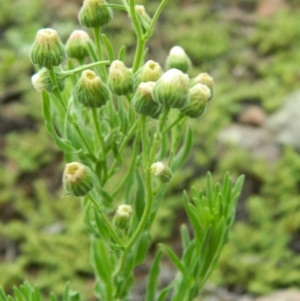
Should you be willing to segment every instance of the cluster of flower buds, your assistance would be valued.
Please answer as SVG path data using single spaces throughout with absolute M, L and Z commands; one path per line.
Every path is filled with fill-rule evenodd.
M 84 70 L 75 88 L 75 98 L 82 104 L 87 107 L 99 108 L 106 104 L 110 96 L 110 92 L 119 96 L 133 93 L 132 104 L 134 109 L 140 114 L 149 116 L 153 118 L 159 118 L 164 106 L 179 109 L 181 113 L 192 118 L 196 118 L 202 115 L 205 110 L 207 102 L 213 97 L 213 78 L 206 73 L 200 73 L 197 77 L 190 79 L 187 73 L 191 66 L 191 61 L 183 49 L 177 45 L 171 49 L 166 61 L 166 70 L 164 74 L 159 63 L 149 60 L 133 75 L 130 69 L 120 60 L 116 60 L 111 63 L 108 74 L 107 86 L 93 70 Z M 43 29 L 38 32 L 31 53 L 31 58 L 34 63 L 44 67 L 53 69 L 59 90 L 64 90 L 64 79 L 58 67 L 63 61 L 66 53 L 71 58 L 75 58 L 81 61 L 88 56 L 88 47 L 91 41 L 87 33 L 81 30 L 74 31 L 70 36 L 65 46 L 61 42 L 56 31 L 52 29 Z M 89 27 L 96 27 L 103 26 L 111 20 L 112 16 L 111 10 L 104 0 L 85 0 L 79 14 L 79 19 L 82 25 Z M 46 90 L 52 93 L 54 86 L 46 69 L 42 69 L 32 77 L 33 86 L 39 91 Z M 143 6 L 135 6 L 138 15 L 147 23 L 152 21 L 145 11 Z
M 158 118 L 161 113 L 164 106 L 179 109 L 181 113 L 191 118 L 196 118 L 202 115 L 205 110 L 207 102 L 212 98 L 213 90 L 213 79 L 206 73 L 199 74 L 196 78 L 190 79 L 187 73 L 191 66 L 191 61 L 183 49 L 179 46 L 175 46 L 171 50 L 166 62 L 166 67 L 167 71 L 164 74 L 159 64 L 153 61 L 149 61 L 135 74 L 135 84 L 137 88 L 133 97 L 132 106 L 140 114 L 147 115 L 153 118 Z

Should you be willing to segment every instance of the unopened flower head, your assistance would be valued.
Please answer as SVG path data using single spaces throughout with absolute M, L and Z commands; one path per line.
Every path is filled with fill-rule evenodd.
M 170 51 L 168 58 L 167 56 L 166 65 L 166 69 L 168 70 L 174 68 L 178 69 L 185 73 L 187 73 L 191 67 L 191 61 L 190 59 L 185 52 L 184 49 L 179 46 L 174 46 Z
M 68 40 L 67 41 L 65 46 L 68 57 L 73 58 L 80 60 L 82 60 L 89 55 L 88 50 L 88 46 L 91 41 L 89 34 L 82 30 L 76 30 L 71 33 L 71 34 Z
M 150 82 L 142 82 L 138 87 L 132 99 L 131 103 L 134 109 L 140 114 L 150 116 L 153 118 L 158 118 L 162 111 L 162 106 L 153 100 L 152 92 L 156 82 L 152 82 L 148 81 Z
M 207 86 L 211 91 L 211 95 L 209 99 L 207 100 L 211 100 L 212 96 L 213 98 L 214 88 L 214 81 L 212 77 L 207 73 L 200 73 L 198 76 L 192 79 L 191 80 L 191 86 L 193 86 L 199 83 Z
M 66 190 L 73 195 L 78 196 L 83 196 L 87 194 L 93 187 L 94 183 L 94 179 L 93 174 L 89 167 L 77 162 L 74 162 L 66 164 L 65 169 L 63 173 L 63 184 Z
M 112 92 L 113 93 L 120 96 L 122 95 L 126 95 L 129 93 L 133 91 L 133 82 L 134 84 L 132 72 L 125 66 L 123 62 L 119 60 L 114 60 L 116 61 L 113 61 L 109 69 L 108 82 L 109 87 Z
M 189 99 L 189 77 L 181 71 L 177 69 L 170 69 L 162 75 L 162 76 L 157 82 L 153 90 L 154 100 L 162 105 L 168 106 L 172 108 L 181 108 L 188 103 Z
M 144 5 L 135 5 L 135 10 L 137 14 L 137 18 L 138 17 L 141 24 L 144 29 L 146 30 L 148 29 L 150 24 L 151 24 L 151 19 L 149 15 L 147 13 L 145 9 Z
M 131 220 L 132 212 L 132 208 L 130 205 L 122 204 L 123 205 L 119 205 L 114 217 L 114 223 L 117 229 L 124 229 L 128 228 L 129 225 Z
M 199 83 L 192 87 L 189 91 L 190 96 L 190 100 L 189 104 L 188 104 L 181 109 L 181 111 L 183 114 L 192 118 L 196 118 L 201 116 L 204 112 L 207 104 L 208 99 L 211 97 L 211 90 L 205 85 Z
M 166 166 L 161 162 L 155 162 L 157 163 L 153 163 L 150 168 L 151 172 L 152 173 L 163 183 L 168 183 L 172 178 L 172 173 L 171 169 L 167 166 Z
M 39 65 L 43 67 L 52 68 L 55 66 L 59 66 L 65 59 L 65 50 L 63 45 L 56 31 L 47 27 L 46 29 L 42 29 L 37 32 L 36 38 L 31 48 L 30 57 L 33 63 Z
M 150 60 L 145 63 L 145 64 L 139 71 L 137 75 L 137 77 L 138 83 L 142 82 L 146 82 L 150 81 L 155 82 L 161 77 L 163 73 L 160 64 L 152 60 Z
M 75 97 L 79 102 L 85 106 L 94 108 L 101 107 L 106 104 L 109 98 L 109 92 L 108 88 L 101 79 L 94 71 L 90 70 L 84 70 L 78 82 L 75 87 Z
M 52 93 L 53 91 L 54 86 L 51 79 L 47 68 L 43 67 L 45 68 L 40 69 L 37 73 L 32 76 L 31 79 L 32 84 L 34 87 L 38 92 L 43 92 L 41 91 L 45 90 L 49 92 Z M 62 74 L 60 68 L 58 67 L 54 67 L 53 70 L 54 70 L 58 85 L 59 91 L 63 91 L 65 84 L 64 80 L 65 78 Z
M 80 10 L 78 16 L 80 24 L 88 28 L 95 28 L 104 26 L 112 20 L 112 9 L 106 6 L 106 1 L 104 0 L 84 0 L 83 5 Z

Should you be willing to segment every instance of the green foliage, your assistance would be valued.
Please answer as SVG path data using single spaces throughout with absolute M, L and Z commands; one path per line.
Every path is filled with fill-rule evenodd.
M 260 195 L 254 195 L 248 198 L 246 202 L 246 206 L 249 222 L 238 221 L 231 233 L 231 242 L 225 249 L 221 257 L 219 266 L 215 275 L 215 279 L 220 283 L 228 285 L 234 289 L 243 290 L 257 294 L 265 294 L 277 288 L 290 287 L 299 287 L 300 283 L 300 279 L 299 266 L 300 262 L 299 251 L 296 241 L 299 234 L 300 226 L 300 205 L 299 201 L 300 185 L 300 176 L 299 172 L 300 162 L 300 158 L 298 153 L 290 149 L 286 149 L 283 156 L 270 173 L 261 174 L 263 177 L 263 184 Z
M 31 89 L 29 77 L 32 71 L 28 56 L 29 46 L 37 29 L 49 26 L 56 28 L 65 40 L 70 32 L 76 28 L 74 24 L 76 13 L 73 3 L 64 3 L 54 15 L 53 8 L 42 9 L 44 1 L 15 1 L 13 6 L 7 1 L 2 2 L 0 23 L 5 30 L 0 43 L 0 98 L 3 102 L 8 95 L 22 94 L 15 103 L 1 106 L 1 115 L 8 112 L 17 119 L 33 118 L 37 134 L 14 132 L 4 139 L 5 150 L 1 150 L 0 195 L 1 220 L 6 230 L 0 236 L 0 253 L 4 253 L 4 242 L 24 246 L 24 250 L 38 250 L 38 263 L 33 260 L 30 252 L 20 250 L 11 262 L 1 256 L 1 283 L 7 291 L 26 278 L 39 285 L 44 293 L 52 289 L 61 295 L 63 284 L 68 277 L 81 292 L 86 289 L 80 282 L 90 276 L 91 271 L 82 271 L 79 264 L 67 266 L 70 249 L 74 248 L 84 259 L 86 269 L 86 251 L 79 245 L 64 241 L 62 233 L 47 235 L 41 230 L 59 220 L 65 227 L 68 237 L 74 236 L 78 241 L 84 237 L 80 224 L 79 207 L 76 203 L 68 216 L 65 212 L 64 200 L 52 193 L 60 183 L 60 172 L 53 170 L 52 164 L 60 164 L 60 155 L 46 137 L 41 120 L 41 98 Z M 224 23 L 222 12 L 210 10 L 211 1 L 203 1 L 204 6 L 193 1 L 175 1 L 171 0 L 156 28 L 154 39 L 150 41 L 148 54 L 160 61 L 164 60 L 169 49 L 174 43 L 183 46 L 194 62 L 193 74 L 202 69 L 213 72 L 216 84 L 216 100 L 210 104 L 210 112 L 202 117 L 202 127 L 197 121 L 193 122 L 196 131 L 195 140 L 197 150 L 188 162 L 188 167 L 176 175 L 151 231 L 155 241 L 168 237 L 172 233 L 177 211 L 181 211 L 183 206 L 181 198 L 175 192 L 193 183 L 197 187 L 203 187 L 205 170 L 214 167 L 218 159 L 216 151 L 216 138 L 220 129 L 231 122 L 232 116 L 239 112 L 241 103 L 251 101 L 259 103 L 268 111 L 275 110 L 281 103 L 284 95 L 299 87 L 299 2 L 295 0 L 286 1 L 293 8 L 286 11 L 281 11 L 271 19 L 261 19 L 245 26 L 237 22 Z M 224 170 L 230 169 L 235 174 L 246 171 L 251 176 L 258 177 L 262 184 L 258 195 L 251 196 L 246 202 L 250 221 L 239 221 L 231 235 L 231 242 L 225 248 L 220 267 L 213 278 L 218 283 L 234 289 L 248 290 L 257 293 L 264 293 L 273 289 L 299 285 L 299 260 L 295 243 L 299 237 L 298 210 L 299 179 L 298 154 L 289 149 L 276 168 L 276 172 L 264 173 L 265 165 L 252 159 L 250 164 L 246 155 L 232 149 L 232 155 L 216 166 L 216 177 L 220 178 Z M 113 25 L 104 29 L 117 55 L 122 44 L 127 46 L 126 63 L 133 59 L 133 43 L 135 38 L 126 14 L 115 12 Z M 50 259 L 46 248 L 37 245 L 38 238 L 50 247 L 52 239 L 56 246 L 56 264 Z M 51 209 L 31 222 L 39 203 L 49 203 Z M 152 15 L 159 1 L 139 1 L 147 6 L 147 12 Z M 30 144 L 39 139 L 43 142 L 44 148 L 30 149 Z M 124 175 L 130 164 L 125 158 L 122 170 Z M 37 199 L 35 188 L 39 186 L 43 192 Z M 256 0 L 242 1 L 254 8 Z M 53 210 L 54 204 L 62 204 L 63 210 Z M 43 264 L 43 256 L 51 261 L 51 265 Z M 122 178 L 122 174 L 113 178 L 118 184 Z M 224 1 L 220 4 L 231 5 L 237 1 Z M 54 268 L 56 277 L 48 277 Z M 37 171 L 43 166 L 45 173 Z M 56 180 L 49 180 L 51 173 Z M 128 148 L 125 157 L 132 152 Z M 12 211 L 17 217 L 6 213 Z M 24 227 L 28 233 L 22 235 Z M 25 202 L 26 206 L 15 205 Z M 108 184 L 110 190 L 114 184 Z

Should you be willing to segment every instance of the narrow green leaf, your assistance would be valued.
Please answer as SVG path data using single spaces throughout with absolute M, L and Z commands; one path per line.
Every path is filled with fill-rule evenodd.
M 0 287 L 0 301 L 7 301 L 7 297 L 2 287 Z
M 50 300 L 53 301 L 58 301 L 58 300 L 54 292 L 51 292 L 50 295 Z M 68 301 L 64 299 L 63 299 L 63 301 Z
M 181 148 L 177 154 L 174 158 L 171 167 L 174 171 L 178 169 L 184 164 L 187 159 L 189 154 L 190 154 L 193 144 L 193 131 L 191 127 L 192 126 L 189 126 L 183 142 Z
M 121 154 L 119 152 L 119 148 L 116 142 L 114 140 L 112 143 L 112 148 L 115 159 L 121 164 L 123 163 L 123 160 Z
M 188 246 L 189 246 L 191 241 L 188 228 L 185 224 L 182 224 L 180 228 L 181 238 L 183 250 L 186 250 Z
M 118 59 L 122 61 L 126 60 L 125 59 L 126 51 L 126 47 L 123 45 L 120 49 L 118 56 Z
M 197 251 L 196 247 L 196 243 L 195 240 L 193 240 L 186 249 L 184 253 L 183 254 L 183 262 L 188 274 L 190 275 L 193 270 L 193 268 L 195 260 L 198 261 L 199 261 L 199 254 L 200 246 Z
M 144 211 L 145 205 L 145 191 L 144 182 L 141 175 L 140 171 L 137 169 L 135 173 L 136 191 L 135 197 L 135 201 L 134 208 L 137 221 L 139 222 L 141 218 Z
M 36 298 L 37 301 L 42 301 L 41 298 L 40 290 L 36 285 L 34 288 L 34 291 Z
M 192 224 L 195 231 L 195 237 L 201 237 L 203 233 L 203 226 L 200 221 L 199 214 L 198 210 L 191 204 L 188 204 L 187 208 L 186 209 L 187 214 L 189 219 Z
M 157 301 L 165 301 L 169 294 L 172 288 L 173 287 L 168 287 L 164 289 L 160 292 L 160 293 L 157 299 Z
M 184 192 L 184 198 L 183 196 L 185 210 L 188 216 L 189 220 L 192 224 L 195 231 L 195 236 L 200 236 L 203 231 L 197 215 L 196 213 L 196 209 L 193 205 L 189 203 L 187 194 L 188 193 Z
M 109 242 L 111 239 L 111 237 L 110 232 L 108 228 L 101 217 L 101 216 L 98 211 L 94 210 L 94 214 L 96 225 L 98 229 L 99 233 L 103 239 Z
M 57 134 L 52 122 L 52 118 L 50 112 L 50 101 L 48 93 L 44 90 L 42 93 L 43 101 L 43 109 L 45 121 L 45 125 L 49 133 L 54 140 L 58 147 L 65 151 L 66 152 L 77 152 L 73 148 L 70 142 L 70 141 L 67 140 L 59 137 Z
M 187 298 L 186 294 L 189 294 L 189 290 L 190 290 L 189 286 L 183 281 L 182 280 L 178 286 L 176 286 L 174 296 L 172 297 L 172 301 L 177 301 L 188 300 L 192 300 L 188 298 Z
M 112 205 L 113 201 L 112 197 L 103 189 L 99 187 L 98 190 L 98 191 L 102 197 L 102 200 L 105 205 L 109 207 Z
M 135 265 L 138 265 L 143 263 L 144 262 L 147 255 L 147 252 L 149 248 L 150 242 L 150 237 L 148 233 L 144 232 L 145 233 L 142 233 L 139 240 L 137 244 L 136 250 L 135 261 Z
M 124 100 L 120 98 L 118 100 L 118 117 L 121 123 L 121 131 L 122 133 L 126 133 L 128 128 L 129 122 L 128 118 L 128 114 L 124 106 Z
M 164 134 L 163 136 L 162 134 L 162 137 L 160 141 L 160 146 L 158 156 L 157 155 L 158 160 L 160 160 L 166 157 L 167 155 L 167 153 L 169 149 L 169 145 L 168 134 Z
M 242 190 L 245 178 L 244 174 L 243 176 L 242 174 L 237 180 L 232 191 L 232 200 L 233 198 L 234 202 L 236 202 Z
M 15 286 L 13 286 L 14 298 L 16 301 L 23 301 L 23 297 L 21 291 Z
M 187 274 L 184 266 L 180 260 L 174 252 L 174 251 L 167 246 L 163 244 L 159 244 L 160 248 L 165 252 L 176 267 L 181 273 L 183 277 L 186 282 L 187 284 L 188 282 L 188 276 Z
M 210 172 L 208 172 L 206 176 L 206 180 L 207 184 L 206 187 L 207 191 L 207 195 L 208 203 L 210 203 L 211 205 L 213 198 L 214 192 L 212 182 L 212 176 Z
M 125 278 L 131 274 L 135 266 L 135 263 L 136 249 L 132 249 L 129 254 L 128 253 L 125 262 L 125 264 L 122 270 L 122 274 L 124 277 Z
M 8 295 L 7 297 L 7 301 L 15 301 L 12 296 Z
M 145 300 L 148 301 L 155 301 L 155 295 L 157 287 L 157 283 L 160 270 L 160 266 L 159 266 L 162 255 L 163 255 L 162 250 L 158 250 L 153 261 L 148 277 L 147 289 L 146 298 Z
M 80 294 L 77 292 L 70 292 L 69 295 L 69 301 L 79 301 L 80 299 Z
M 70 284 L 68 281 L 65 285 L 65 287 L 63 295 L 63 299 L 64 301 L 68 301 L 69 299 L 69 288 Z
M 110 62 L 114 61 L 115 59 L 113 48 L 108 38 L 105 34 L 102 34 L 102 39 L 107 51 L 109 58 Z
M 25 281 L 23 285 L 20 288 L 23 294 L 23 295 L 27 298 L 25 299 L 30 301 L 31 299 L 31 291 L 32 289 L 30 283 L 27 281 Z
M 108 249 L 108 245 L 107 245 L 101 240 L 95 240 L 93 243 L 93 257 L 97 275 L 107 284 L 111 282 L 112 267 L 111 256 L 111 255 Z

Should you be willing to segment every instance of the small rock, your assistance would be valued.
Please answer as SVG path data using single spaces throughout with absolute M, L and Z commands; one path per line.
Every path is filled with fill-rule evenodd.
M 257 126 L 259 126 L 259 127 L 264 125 L 266 118 L 266 114 L 261 107 L 253 105 L 252 105 L 245 107 L 238 117 L 238 121 L 241 123 L 246 124 Z
M 277 12 L 285 7 L 285 1 L 283 0 L 263 0 L 258 2 L 257 10 L 257 14 L 263 17 L 270 17 L 274 16 Z
M 286 145 L 291 146 L 300 151 L 300 108 L 300 91 L 297 91 L 286 98 L 282 107 L 275 113 L 269 117 L 266 121 L 266 126 L 270 131 L 274 133 L 276 142 L 282 145 Z
M 226 128 L 220 132 L 218 138 L 220 153 L 226 153 L 226 149 L 231 146 L 244 149 L 249 152 L 249 155 L 255 158 L 259 159 L 263 159 L 270 163 L 276 162 L 280 155 L 280 148 L 275 142 L 271 134 L 267 129 L 254 127 L 252 126 L 237 124 L 233 124 Z

